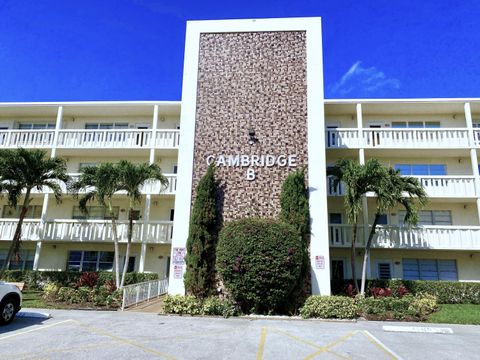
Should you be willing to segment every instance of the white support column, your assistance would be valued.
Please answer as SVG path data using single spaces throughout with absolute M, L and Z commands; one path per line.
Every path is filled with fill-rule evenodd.
M 148 234 L 148 227 L 150 216 L 151 199 L 151 195 L 147 193 L 146 197 L 144 211 L 143 221 L 142 242 L 140 258 L 139 267 L 139 272 L 144 272 L 145 266 L 146 251 Z
M 37 242 L 35 254 L 33 266 L 33 270 L 38 270 L 40 255 L 41 255 L 42 241 L 44 237 L 45 231 L 47 213 L 49 200 L 49 194 L 44 194 L 44 198 L 42 206 L 42 211 L 40 221 L 40 240 Z
M 145 266 L 146 255 L 148 235 L 148 226 L 150 218 L 151 198 L 151 193 L 146 195 L 143 217 L 143 222 L 142 241 L 139 266 L 138 272 L 144 272 Z M 155 105 L 153 109 L 152 128 L 152 140 L 150 144 L 149 164 L 153 164 L 155 161 L 156 132 L 158 124 L 158 118 L 159 106 Z
M 46 224 L 47 214 L 49 199 L 49 194 L 45 194 L 42 207 L 42 212 L 40 222 L 40 240 L 37 242 L 35 254 L 33 266 L 33 270 L 38 270 L 40 255 L 41 255 L 42 241 L 44 237 Z M 57 112 L 56 122 L 53 142 L 51 150 L 51 158 L 54 158 L 56 155 L 56 148 L 58 141 L 59 130 L 62 128 L 63 116 L 63 107 L 59 105 Z
M 470 151 L 470 155 L 472 170 L 475 180 L 475 192 L 477 208 L 477 217 L 480 225 L 480 179 L 477 154 L 475 144 L 475 140 L 473 128 L 473 123 L 472 119 L 470 103 L 465 103 L 464 106 L 466 125 L 469 133 Z
M 363 119 L 362 106 L 360 103 L 356 105 L 357 122 L 357 126 L 359 135 L 359 140 L 360 138 L 359 144 L 361 144 L 359 151 L 359 163 L 364 166 L 365 162 L 365 153 L 363 137 Z M 363 195 L 362 202 L 362 208 L 363 230 L 363 234 L 364 242 L 366 242 L 369 234 L 369 228 L 368 223 L 369 225 L 368 206 L 367 197 Z M 371 277 L 371 267 L 367 266 L 367 277 Z M 369 265 L 370 258 L 368 261 L 368 265 Z M 358 271 L 357 276 L 358 278 Z
M 55 129 L 54 138 L 52 146 L 52 151 L 51 156 L 52 158 L 56 156 L 56 150 L 58 142 L 59 132 L 59 131 L 62 127 L 63 119 L 63 106 L 59 106 L 57 112 L 56 124 Z

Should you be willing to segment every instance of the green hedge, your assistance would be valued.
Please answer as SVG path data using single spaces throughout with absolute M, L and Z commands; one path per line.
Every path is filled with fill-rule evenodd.
M 300 280 L 301 271 L 304 257 L 301 236 L 292 226 L 279 221 L 262 219 L 243 219 L 228 223 L 221 231 L 217 248 L 217 269 L 221 279 L 228 292 L 245 313 L 285 313 L 293 301 L 292 293 Z
M 37 290 L 42 289 L 45 284 L 53 282 L 58 284 L 62 287 L 69 287 L 74 285 L 78 280 L 82 274 L 81 272 L 53 271 L 14 270 L 7 270 L 1 280 L 15 282 L 25 282 L 27 289 Z M 133 273 L 126 273 L 125 285 L 133 284 L 135 283 L 158 279 L 158 274 L 154 273 Z M 102 284 L 109 280 L 114 280 L 114 273 L 110 272 L 99 272 L 99 283 Z
M 437 309 L 437 300 L 435 296 L 428 294 L 422 294 L 420 293 L 415 295 L 408 295 L 401 297 L 383 297 L 375 298 L 373 297 L 359 298 L 357 302 L 359 316 L 360 315 L 372 320 L 407 320 L 411 321 L 416 320 L 424 320 L 426 317 Z
M 399 286 L 403 284 L 413 296 L 420 293 L 427 293 L 436 296 L 439 304 L 480 304 L 480 282 L 436 281 L 408 280 L 368 280 L 366 288 L 376 287 L 389 288 L 393 291 L 393 295 L 397 295 L 397 290 Z M 333 292 L 336 294 L 344 294 L 343 290 L 347 285 L 352 283 L 352 280 L 341 282 L 335 281 L 332 285 Z
M 300 310 L 300 315 L 304 318 L 321 318 L 326 319 L 330 318 L 343 319 L 354 319 L 357 315 L 357 307 L 354 299 L 346 296 L 327 296 L 313 295 L 306 299 L 304 306 Z
M 221 299 L 217 297 L 209 297 L 203 300 L 190 295 L 191 296 L 172 295 L 174 296 L 167 295 L 164 300 L 163 309 L 164 313 L 168 314 L 189 315 L 215 315 L 227 317 L 239 315 L 240 313 L 238 308 L 232 301 L 225 299 Z

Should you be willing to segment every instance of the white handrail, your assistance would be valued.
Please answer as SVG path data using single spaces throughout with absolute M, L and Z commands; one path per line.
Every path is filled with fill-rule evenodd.
M 149 302 L 153 298 L 157 298 L 162 295 L 166 294 L 168 290 L 168 278 L 159 280 L 155 280 L 124 286 L 123 289 L 122 303 L 121 310 L 123 311 L 124 309 L 133 305 L 137 306 L 140 303 L 145 302 Z

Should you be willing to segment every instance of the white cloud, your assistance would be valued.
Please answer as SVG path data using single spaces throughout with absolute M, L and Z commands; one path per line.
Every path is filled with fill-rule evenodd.
M 380 97 L 386 93 L 400 88 L 400 82 L 398 79 L 386 77 L 385 73 L 373 66 L 371 67 L 363 67 L 361 61 L 356 61 L 350 68 L 341 78 L 339 81 L 328 87 L 330 95 L 346 96 L 350 94 L 354 94 L 357 97 L 374 95 Z

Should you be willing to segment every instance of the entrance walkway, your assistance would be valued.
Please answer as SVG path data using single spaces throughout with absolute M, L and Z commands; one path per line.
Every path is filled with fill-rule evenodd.
M 158 314 L 159 313 L 160 313 L 163 308 L 163 302 L 164 296 L 161 296 L 161 297 L 147 301 L 141 303 L 135 306 L 135 305 L 132 306 L 126 309 L 126 311 L 133 312 L 154 313 Z

